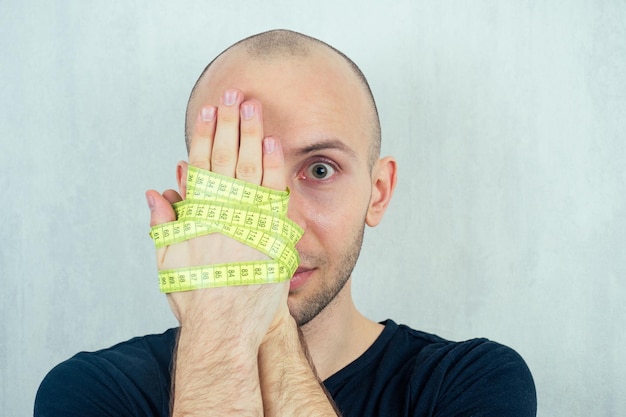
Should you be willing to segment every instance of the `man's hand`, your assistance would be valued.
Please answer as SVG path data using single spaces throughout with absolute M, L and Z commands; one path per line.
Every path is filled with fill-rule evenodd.
M 173 416 L 217 415 L 256 416 L 300 415 L 305 416 L 337 416 L 334 408 L 317 379 L 300 340 L 296 324 L 287 307 L 289 285 L 285 283 L 203 289 L 169 294 L 168 300 L 181 325 L 175 359 L 173 399 Z M 218 107 L 204 106 L 199 114 L 191 136 L 189 163 L 197 167 L 266 187 L 281 190 L 286 188 L 282 147 L 276 139 L 264 136 L 261 104 L 255 100 L 245 100 L 240 90 L 228 90 L 223 95 Z M 158 269 L 266 259 L 265 255 L 230 238 L 214 233 L 157 250 Z M 161 195 L 155 191 L 147 191 L 147 197 L 151 210 L 151 225 L 176 220 L 171 204 L 182 199 L 176 191 L 168 190 Z M 185 195 L 186 163 L 180 163 L 177 172 L 181 193 Z
M 262 410 L 257 361 L 258 349 L 266 334 L 286 320 L 291 320 L 287 306 L 289 282 L 284 283 L 215 288 L 168 294 L 168 299 L 174 313 L 181 324 L 175 371 L 174 414 L 192 415 L 208 408 L 238 415 L 253 415 Z M 218 107 L 207 105 L 201 109 L 192 132 L 189 159 L 191 165 L 262 186 L 282 190 L 286 188 L 282 149 L 277 139 L 264 137 L 261 104 L 255 100 L 245 100 L 240 90 L 226 90 Z M 165 269 L 233 262 L 268 259 L 266 255 L 219 233 L 196 238 L 157 250 L 158 269 Z M 182 199 L 176 191 L 168 190 L 162 194 L 151 190 L 146 193 L 151 212 L 150 226 L 176 220 L 171 204 Z M 184 197 L 187 165 L 181 162 L 177 172 L 181 193 Z
M 194 166 L 255 184 L 279 190 L 286 189 L 282 150 L 278 141 L 273 138 L 263 138 L 262 105 L 256 100 L 243 101 L 243 94 L 237 90 L 229 90 L 224 93 L 219 107 L 204 106 L 197 118 L 196 124 L 191 136 L 189 163 Z M 222 325 L 250 338 L 258 347 L 280 308 L 283 314 L 288 314 L 286 299 L 288 292 L 288 283 L 253 286 L 229 287 L 168 294 L 173 312 L 183 326 L 199 320 L 215 321 L 215 317 L 219 317 Z M 157 263 L 160 270 L 180 267 L 268 259 L 266 255 L 235 240 L 218 234 L 200 237 L 157 250 Z M 176 192 L 170 190 L 160 195 L 154 191 L 147 192 L 148 198 L 152 198 L 151 226 L 176 219 L 171 204 L 182 199 Z M 181 193 L 185 193 L 186 164 L 181 163 L 178 174 L 182 184 Z

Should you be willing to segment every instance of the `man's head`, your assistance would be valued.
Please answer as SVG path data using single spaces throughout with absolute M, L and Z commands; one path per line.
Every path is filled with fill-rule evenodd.
M 315 38 L 296 32 L 285 30 L 273 30 L 251 36 L 236 43 L 227 48 L 207 65 L 192 89 L 188 103 L 185 124 L 185 139 L 187 148 L 189 152 L 189 132 L 197 113 L 197 104 L 194 99 L 198 91 L 199 85 L 214 63 L 224 55 L 235 49 L 243 49 L 251 60 L 265 61 L 287 59 L 294 59 L 310 57 L 313 49 L 325 50 L 329 54 L 342 58 L 347 66 L 353 71 L 355 77 L 361 84 L 363 92 L 370 107 L 368 122 L 370 143 L 370 165 L 373 165 L 380 155 L 381 130 L 378 112 L 373 95 L 366 78 L 357 65 L 348 57 L 340 51 L 329 45 Z
M 186 138 L 202 106 L 211 103 L 219 103 L 221 94 L 228 88 L 240 89 L 246 99 L 257 99 L 263 107 L 263 127 L 265 136 L 273 136 L 279 140 L 283 149 L 287 175 L 286 182 L 291 192 L 288 216 L 306 230 L 297 247 L 301 260 L 300 267 L 292 280 L 288 303 L 291 312 L 299 324 L 305 324 L 330 307 L 351 300 L 346 287 L 359 254 L 365 223 L 373 227 L 381 220 L 395 186 L 395 162 L 392 158 L 379 159 L 380 143 L 380 129 L 376 107 L 366 80 L 356 65 L 344 55 L 321 41 L 290 31 L 272 31 L 250 37 L 228 48 L 207 66 L 192 90 L 187 109 Z

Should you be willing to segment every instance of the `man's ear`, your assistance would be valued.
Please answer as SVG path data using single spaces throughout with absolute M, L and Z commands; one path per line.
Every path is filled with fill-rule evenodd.
M 391 157 L 386 157 L 377 161 L 376 165 L 373 169 L 372 184 L 372 193 L 366 217 L 366 224 L 371 227 L 378 225 L 382 219 L 387 207 L 388 207 L 396 185 L 397 173 L 396 161 Z
M 176 172 L 176 176 L 180 195 L 183 199 L 186 198 L 187 178 L 187 174 L 188 164 L 184 161 L 180 161 L 177 165 Z

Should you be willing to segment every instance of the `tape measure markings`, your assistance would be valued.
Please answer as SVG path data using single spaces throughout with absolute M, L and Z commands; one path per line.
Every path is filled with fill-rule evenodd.
M 290 279 L 299 265 L 299 257 L 295 247 L 303 232 L 299 226 L 286 217 L 289 196 L 289 192 L 273 190 L 189 166 L 187 180 L 187 199 L 173 204 L 178 220 L 152 227 L 150 234 L 158 248 L 216 232 L 235 239 L 268 255 L 271 260 L 200 266 L 159 271 L 159 281 L 162 292 L 186 291 L 201 288 L 283 282 Z
M 207 203 L 197 200 L 186 200 L 182 202 L 175 204 L 175 210 L 178 218 L 192 219 L 202 221 L 217 222 L 245 226 L 270 232 L 279 232 L 283 234 L 288 234 L 293 238 L 300 233 L 301 229 L 290 220 L 279 214 L 264 210 L 248 207 L 243 208 L 234 204 L 225 202 L 211 203 Z
M 275 261 L 261 261 L 219 264 L 200 267 L 175 269 L 160 271 L 159 275 L 161 291 L 166 292 L 172 292 L 185 291 L 202 288 L 209 288 L 240 285 L 265 284 L 283 282 L 291 277 L 288 270 Z
M 276 211 L 285 212 L 289 194 L 289 191 L 283 191 L 275 190 L 248 183 L 208 171 L 202 170 L 193 166 L 189 166 L 187 180 L 187 198 L 210 198 L 218 200 L 234 202 L 243 205 L 257 206 L 263 208 L 266 204 L 271 211 Z

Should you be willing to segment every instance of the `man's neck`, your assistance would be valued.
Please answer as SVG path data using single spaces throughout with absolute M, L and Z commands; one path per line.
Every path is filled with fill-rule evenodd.
M 310 322 L 301 327 L 308 350 L 316 369 L 319 378 L 323 381 L 352 362 L 360 356 L 371 346 L 382 331 L 383 326 L 366 318 L 355 307 L 351 293 L 351 278 L 331 303 Z

